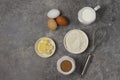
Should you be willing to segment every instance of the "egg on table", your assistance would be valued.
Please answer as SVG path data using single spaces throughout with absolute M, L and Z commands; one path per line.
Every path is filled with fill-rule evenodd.
M 56 30 L 57 28 L 57 24 L 55 20 L 53 19 L 48 19 L 48 28 L 51 30 Z
M 67 26 L 68 24 L 68 19 L 66 17 L 62 16 L 58 16 L 56 19 L 57 24 L 60 26 Z
M 57 9 L 51 9 L 47 14 L 48 18 L 56 18 L 60 15 L 60 11 Z

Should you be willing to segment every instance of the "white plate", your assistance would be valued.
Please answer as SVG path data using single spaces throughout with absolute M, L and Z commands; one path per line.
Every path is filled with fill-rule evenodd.
M 43 37 L 39 39 L 38 39 L 35 44 L 35 51 L 37 54 L 38 55 L 41 57 L 46 58 L 50 57 L 51 56 L 55 53 L 56 47 L 55 42 L 51 39 L 47 37 Z M 43 54 L 38 51 L 37 46 L 38 48 L 38 44 L 42 38 L 43 40 L 45 38 L 49 39 L 52 44 L 54 47 L 53 52 L 49 55 Z
M 81 30 L 77 29 L 73 29 L 73 30 L 68 31 L 65 36 L 64 39 L 64 46 L 68 52 L 75 54 L 79 54 L 83 52 L 87 49 L 89 40 L 88 39 L 87 35 L 86 34 L 86 33 Z M 73 46 L 77 46 L 80 48 L 78 49 L 77 49 Z M 71 36 L 71 33 L 73 35 L 74 33 L 74 36 Z M 73 43 L 76 45 L 71 44 Z M 78 35 L 77 37 L 75 36 Z M 69 46 L 72 45 L 71 47 Z M 70 41 L 70 39 L 71 39 L 71 40 Z

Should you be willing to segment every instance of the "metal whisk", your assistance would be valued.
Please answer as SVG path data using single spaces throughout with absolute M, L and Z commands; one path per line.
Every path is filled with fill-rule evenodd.
M 93 45 L 91 49 L 86 60 L 84 67 L 82 71 L 81 76 L 83 76 L 87 68 L 88 64 L 89 63 L 91 58 L 92 58 L 93 53 L 98 45 L 102 44 L 101 43 L 105 38 L 107 33 L 105 27 L 104 29 L 103 27 L 98 29 L 94 32 L 93 37 L 93 43 L 92 41 Z

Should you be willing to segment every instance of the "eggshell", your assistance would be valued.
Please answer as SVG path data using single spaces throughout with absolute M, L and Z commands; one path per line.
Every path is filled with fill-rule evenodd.
M 60 11 L 57 9 L 53 9 L 51 10 L 47 13 L 47 16 L 50 18 L 56 18 L 60 15 Z
M 63 16 L 60 16 L 56 18 L 56 21 L 59 26 L 67 26 L 68 24 L 68 19 L 67 18 Z
M 56 30 L 57 28 L 57 24 L 55 20 L 53 19 L 48 19 L 48 28 L 51 30 Z

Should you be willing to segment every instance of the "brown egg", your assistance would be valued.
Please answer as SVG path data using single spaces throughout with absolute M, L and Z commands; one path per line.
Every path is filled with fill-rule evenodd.
M 68 19 L 66 17 L 62 16 L 58 16 L 56 19 L 57 24 L 61 26 L 67 26 L 68 24 Z
M 57 24 L 55 20 L 53 19 L 48 19 L 48 28 L 51 30 L 56 30 L 57 28 Z

